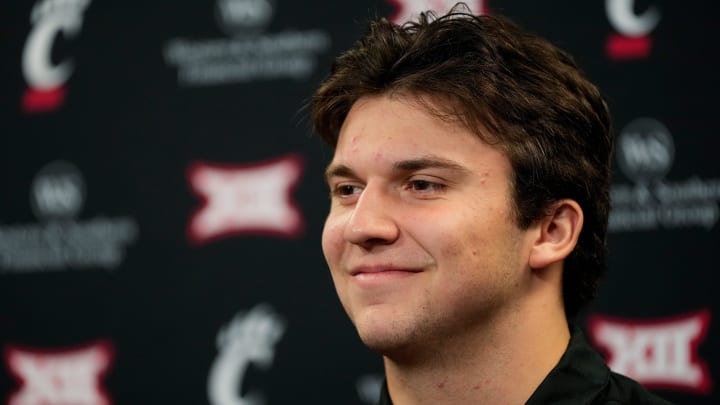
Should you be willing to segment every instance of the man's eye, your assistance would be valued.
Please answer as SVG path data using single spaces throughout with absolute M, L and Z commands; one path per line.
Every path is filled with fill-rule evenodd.
M 337 196 L 343 197 L 344 196 L 350 196 L 352 195 L 360 192 L 360 187 L 359 187 L 355 185 L 347 184 L 343 184 L 335 187 L 333 191 L 333 194 Z
M 409 188 L 413 191 L 421 192 L 425 192 L 442 191 L 445 187 L 445 185 L 438 183 L 426 180 L 422 180 L 413 180 L 409 182 Z

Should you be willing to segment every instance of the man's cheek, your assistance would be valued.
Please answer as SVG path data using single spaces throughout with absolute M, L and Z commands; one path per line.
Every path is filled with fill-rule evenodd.
M 328 218 L 323 228 L 321 244 L 322 244 L 322 248 L 325 258 L 329 265 L 333 266 L 338 259 L 343 246 L 343 232 L 342 228 L 336 219 L 332 218 Z

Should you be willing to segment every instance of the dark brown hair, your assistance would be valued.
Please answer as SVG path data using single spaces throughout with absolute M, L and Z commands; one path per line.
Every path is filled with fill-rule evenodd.
M 336 59 L 328 77 L 312 97 L 312 115 L 314 128 L 328 144 L 334 147 L 342 124 L 352 105 L 361 97 L 397 92 L 422 99 L 427 98 L 440 102 L 428 106 L 429 111 L 442 119 L 457 120 L 484 140 L 503 150 L 513 167 L 513 194 L 517 224 L 524 229 L 543 216 L 553 202 L 566 198 L 575 200 L 582 208 L 585 218 L 577 246 L 564 263 L 563 294 L 567 315 L 572 316 L 594 296 L 598 281 L 605 268 L 605 242 L 609 204 L 610 161 L 613 145 L 611 122 L 607 107 L 598 90 L 583 74 L 570 56 L 540 37 L 527 33 L 507 19 L 499 16 L 474 16 L 465 8 L 456 6 L 450 13 L 439 18 L 431 13 L 422 13 L 418 21 L 399 26 L 382 19 L 370 23 L 368 32 L 349 50 Z

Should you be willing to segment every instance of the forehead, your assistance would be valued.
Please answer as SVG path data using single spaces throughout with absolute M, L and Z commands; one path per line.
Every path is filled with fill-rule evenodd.
M 364 146 L 411 149 L 416 147 L 425 146 L 438 147 L 437 143 L 469 144 L 476 143 L 481 137 L 476 133 L 468 129 L 458 117 L 449 112 L 452 108 L 442 104 L 442 101 L 435 98 L 404 93 L 393 92 L 375 96 L 362 97 L 353 104 L 345 118 L 339 132 L 335 148 L 336 154 L 348 149 L 355 150 Z
M 472 169 L 479 168 L 478 163 L 494 161 L 505 158 L 502 153 L 482 140 L 475 132 L 469 130 L 456 119 L 444 119 L 438 115 L 440 108 L 435 100 L 426 98 L 422 100 L 411 96 L 393 94 L 360 98 L 350 109 L 340 131 L 332 164 L 357 165 L 364 167 L 384 164 L 389 167 L 405 160 L 421 160 L 431 156 L 434 161 L 444 161 Z
M 353 104 L 345 118 L 338 135 L 336 148 L 346 147 L 348 143 L 354 145 L 361 139 L 371 139 L 384 138 L 388 141 L 395 141 L 409 143 L 419 143 L 440 136 L 445 136 L 454 133 L 470 133 L 457 118 L 451 119 L 451 115 L 443 112 L 439 102 L 429 97 L 394 92 L 375 96 L 362 97 Z

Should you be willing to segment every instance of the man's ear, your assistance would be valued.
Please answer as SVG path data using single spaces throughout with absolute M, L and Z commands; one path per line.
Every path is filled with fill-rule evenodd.
M 583 223 L 583 212 L 576 200 L 564 199 L 555 202 L 551 205 L 548 214 L 544 217 L 538 220 L 534 227 L 536 227 L 536 236 L 530 253 L 529 262 L 530 267 L 534 269 L 544 268 L 553 263 L 562 261 L 570 254 L 576 245 Z

